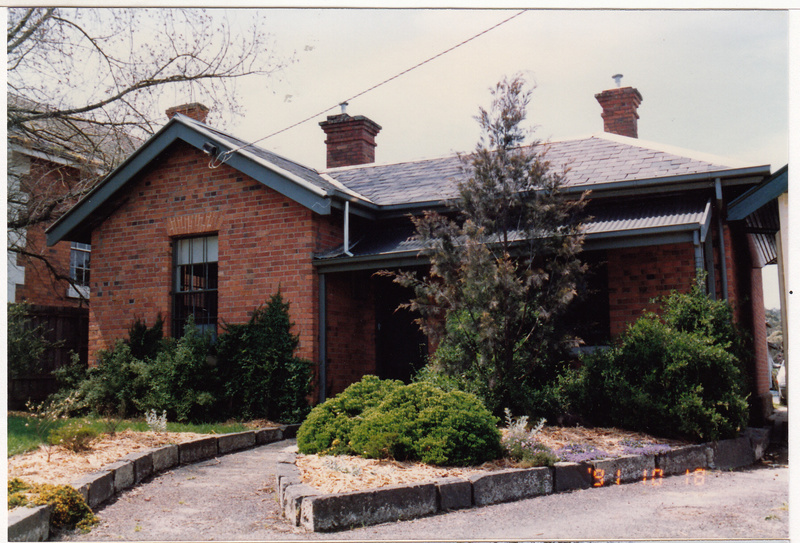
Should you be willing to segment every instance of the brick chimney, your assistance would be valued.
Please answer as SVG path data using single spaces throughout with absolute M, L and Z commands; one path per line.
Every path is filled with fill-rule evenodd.
M 617 82 L 618 88 L 607 90 L 595 95 L 603 110 L 601 115 L 604 121 L 604 132 L 611 133 L 634 138 L 638 138 L 638 117 L 637 110 L 643 98 L 637 89 L 630 87 L 620 87 L 621 74 L 613 77 Z
M 327 168 L 332 168 L 371 163 L 375 162 L 375 138 L 381 129 L 378 124 L 363 116 L 352 117 L 345 112 L 345 103 L 340 114 L 327 116 L 327 120 L 319 123 L 327 137 L 325 141 L 327 148 Z
M 165 112 L 169 120 L 177 113 L 182 114 L 200 122 L 205 122 L 209 111 L 209 108 L 200 103 L 192 103 L 171 107 Z

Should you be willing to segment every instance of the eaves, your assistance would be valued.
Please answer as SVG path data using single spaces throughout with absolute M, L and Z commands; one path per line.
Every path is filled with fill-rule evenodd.
M 202 151 L 204 144 L 211 143 L 217 147 L 220 153 L 230 150 L 230 145 L 212 132 L 186 123 L 177 115 L 130 156 L 69 211 L 47 229 L 47 244 L 52 245 L 63 240 L 81 241 L 86 242 L 92 225 L 112 212 L 108 205 L 112 198 L 173 143 L 182 141 Z M 225 163 L 319 214 L 325 215 L 331 212 L 331 193 L 271 164 L 246 150 L 239 150 L 230 155 Z

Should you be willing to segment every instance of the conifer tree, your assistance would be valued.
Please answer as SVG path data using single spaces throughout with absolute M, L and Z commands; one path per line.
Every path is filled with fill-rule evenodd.
M 493 89 L 490 110 L 480 109 L 477 118 L 483 132 L 474 152 L 462 158 L 466 180 L 458 184 L 459 196 L 452 213 L 429 212 L 414 220 L 417 239 L 423 242 L 431 262 L 430 272 L 425 278 L 406 271 L 396 275 L 396 282 L 414 289 L 414 297 L 405 307 L 420 314 L 419 326 L 438 346 L 429 370 L 456 379 L 459 387 L 478 394 L 496 414 L 509 407 L 516 411 L 536 412 L 536 390 L 542 379 L 553 378 L 551 368 L 567 344 L 558 321 L 576 294 L 576 284 L 585 268 L 578 259 L 583 241 L 579 216 L 584 204 L 583 197 L 570 199 L 563 194 L 564 172 L 555 172 L 538 142 L 524 144 L 530 132 L 523 127 L 532 92 L 520 76 L 500 81 Z

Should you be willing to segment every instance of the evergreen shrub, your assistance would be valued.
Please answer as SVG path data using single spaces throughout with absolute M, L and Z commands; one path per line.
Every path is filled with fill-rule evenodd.
M 734 326 L 730 309 L 725 302 L 710 300 L 704 293 L 699 281 L 689 294 L 674 293 L 664 300 L 662 316 L 647 312 L 624 332 L 613 347 L 586 357 L 582 369 L 561 383 L 574 408 L 598 425 L 612 425 L 656 435 L 703 441 L 734 437 L 746 425 L 747 409 L 745 380 L 738 354 L 743 352 L 741 337 Z
M 123 417 L 144 416 L 148 411 L 166 412 L 168 420 L 182 422 L 209 422 L 218 420 L 264 418 L 282 422 L 299 422 L 309 411 L 307 399 L 311 389 L 311 368 L 308 362 L 293 355 L 300 341 L 291 331 L 288 309 L 279 292 L 263 307 L 257 308 L 248 324 L 223 326 L 224 333 L 215 338 L 197 328 L 189 318 L 182 337 L 176 341 L 163 336 L 161 315 L 151 328 L 138 318 L 130 327 L 128 340 L 119 340 L 112 349 L 99 353 L 99 365 L 87 369 L 76 362 L 55 372 L 63 388 L 55 395 L 56 399 L 75 398 L 69 414 L 95 413 Z
M 501 457 L 500 435 L 497 425 L 498 421 L 475 396 L 459 391 L 446 392 L 426 383 L 413 383 L 394 390 L 377 406 L 368 412 L 352 431 L 352 448 L 362 456 L 370 458 L 391 458 L 399 460 L 415 460 L 434 465 L 475 465 Z
M 279 292 L 272 296 L 266 305 L 255 310 L 248 324 L 226 325 L 217 345 L 218 361 L 225 396 L 232 411 L 236 416 L 246 418 L 267 418 L 291 423 L 303 421 L 309 410 L 307 397 L 311 392 L 311 366 L 309 362 L 293 355 L 299 343 L 299 337 L 291 332 L 292 325 L 289 316 L 289 307 Z
M 501 456 L 500 437 L 496 419 L 475 396 L 458 391 L 445 391 L 428 383 L 416 383 L 405 385 L 398 381 L 383 381 L 374 376 L 365 376 L 361 381 L 352 385 L 341 394 L 315 407 L 298 431 L 298 448 L 302 454 L 354 454 L 370 458 L 392 458 L 398 460 L 416 460 L 435 465 L 475 465 Z
M 357 422 L 365 412 L 377 406 L 389 393 L 404 385 L 400 380 L 382 380 L 373 375 L 366 375 L 359 381 L 352 384 L 339 394 L 314 407 L 298 430 L 297 438 L 298 450 L 303 454 L 357 454 L 350 446 L 350 435 Z

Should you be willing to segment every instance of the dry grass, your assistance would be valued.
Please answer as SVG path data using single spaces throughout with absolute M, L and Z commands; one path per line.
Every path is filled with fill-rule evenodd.
M 117 433 L 113 436 L 105 435 L 92 443 L 91 450 L 74 453 L 60 446 L 52 446 L 49 461 L 47 448 L 43 446 L 33 451 L 8 458 L 8 478 L 19 477 L 27 482 L 38 483 L 64 484 L 75 480 L 86 474 L 96 471 L 130 453 L 157 447 L 172 443 L 179 443 L 203 436 L 203 434 L 177 433 L 135 432 L 130 429 Z

